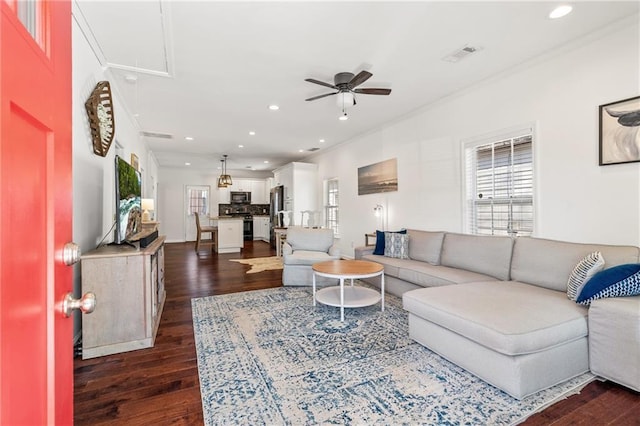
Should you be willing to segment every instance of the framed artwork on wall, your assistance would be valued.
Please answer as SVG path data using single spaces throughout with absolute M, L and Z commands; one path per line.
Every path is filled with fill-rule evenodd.
M 381 162 L 358 168 L 358 195 L 363 195 L 377 193 L 398 191 L 397 164 L 397 159 L 393 158 Z
M 606 165 L 636 162 L 640 162 L 640 96 L 610 103 L 599 106 L 599 165 Z

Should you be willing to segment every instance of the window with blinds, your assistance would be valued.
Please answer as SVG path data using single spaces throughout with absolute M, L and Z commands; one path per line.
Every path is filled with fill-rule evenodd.
M 339 190 L 338 179 L 331 179 L 326 181 L 325 208 L 326 226 L 334 231 L 334 236 L 339 238 Z
M 209 191 L 208 187 L 205 188 L 193 187 L 188 189 L 188 215 L 193 215 L 195 212 L 202 216 L 208 214 L 208 205 Z
M 534 221 L 533 136 L 530 130 L 524 134 L 512 137 L 497 137 L 491 142 L 484 141 L 465 145 L 466 201 L 466 225 L 467 231 L 474 234 L 491 235 L 525 236 L 533 234 Z

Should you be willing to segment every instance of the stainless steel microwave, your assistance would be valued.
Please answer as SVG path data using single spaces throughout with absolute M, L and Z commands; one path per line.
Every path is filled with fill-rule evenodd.
M 230 192 L 230 200 L 231 204 L 250 204 L 251 202 L 251 192 L 245 192 L 234 191 Z

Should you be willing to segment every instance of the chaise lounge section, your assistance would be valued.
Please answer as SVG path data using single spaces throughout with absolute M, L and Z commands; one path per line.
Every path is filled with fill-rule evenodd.
M 409 334 L 411 338 L 515 397 L 519 399 L 589 371 L 589 329 L 588 308 L 567 298 L 567 281 L 576 265 L 587 255 L 595 251 L 601 251 L 607 267 L 639 261 L 640 251 L 637 247 L 570 243 L 529 237 L 513 238 L 408 230 L 408 260 L 372 254 L 373 247 L 356 248 L 356 258 L 379 262 L 385 266 L 385 285 L 390 292 L 403 297 L 404 308 L 409 312 Z M 634 306 L 638 311 L 636 322 L 640 313 L 640 303 Z M 636 356 L 640 356 L 640 349 L 635 349 Z

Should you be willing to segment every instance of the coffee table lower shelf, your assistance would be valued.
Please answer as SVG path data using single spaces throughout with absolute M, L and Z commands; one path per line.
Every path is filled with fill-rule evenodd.
M 372 289 L 356 286 L 344 286 L 344 305 L 341 304 L 340 297 L 340 286 L 335 286 L 331 287 L 326 287 L 321 289 L 316 292 L 316 300 L 321 304 L 337 307 L 355 308 L 373 305 L 379 302 L 381 298 L 381 293 Z

